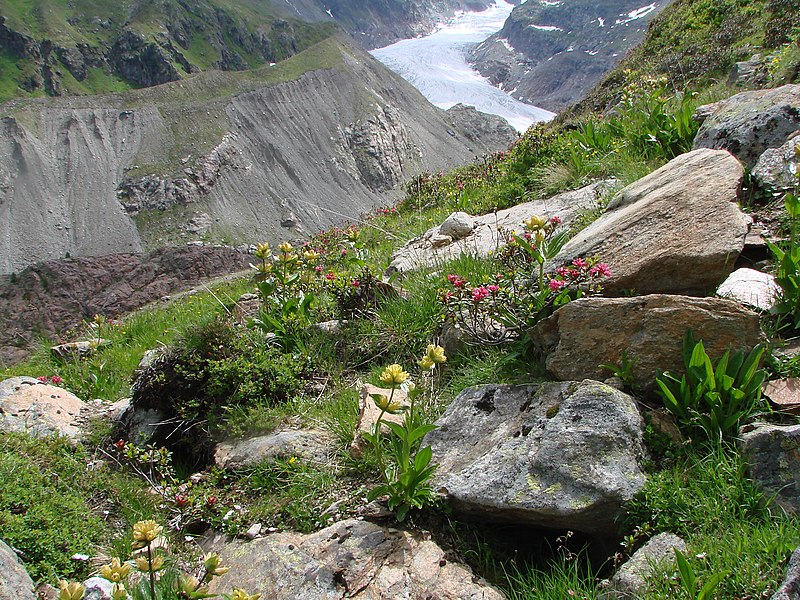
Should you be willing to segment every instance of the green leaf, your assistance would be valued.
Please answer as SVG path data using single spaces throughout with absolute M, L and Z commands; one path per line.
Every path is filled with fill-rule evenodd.
M 696 588 L 695 581 L 695 576 L 693 570 L 680 550 L 676 548 L 674 550 L 676 557 L 676 561 L 679 571 L 683 588 L 689 593 L 690 597 L 694 597 Z
M 698 594 L 696 600 L 705 600 L 711 597 L 714 591 L 718 586 L 722 580 L 727 574 L 727 572 L 722 572 L 715 574 L 707 581 Z
M 411 432 L 409 433 L 407 441 L 409 444 L 413 444 L 416 441 L 421 438 L 429 432 L 434 430 L 438 428 L 438 426 L 431 424 L 425 424 L 427 425 L 422 425 L 416 428 Z
M 427 446 L 419 450 L 414 460 L 414 466 L 415 470 L 420 471 L 428 465 L 432 459 L 432 450 L 431 446 Z

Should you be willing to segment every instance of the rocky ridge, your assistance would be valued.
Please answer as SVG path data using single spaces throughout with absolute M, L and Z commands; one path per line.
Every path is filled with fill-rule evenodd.
M 501 30 L 473 49 L 470 54 L 471 63 L 495 85 L 522 101 L 556 112 L 581 98 L 623 59 L 627 51 L 643 39 L 649 23 L 672 0 L 656 0 L 648 5 L 632 0 L 608 2 L 529 0 L 514 9 Z
M 259 241 L 319 229 L 357 215 L 399 197 L 398 184 L 423 170 L 449 168 L 478 154 L 504 148 L 516 134 L 498 118 L 476 120 L 474 111 L 461 109 L 448 114 L 429 105 L 415 89 L 349 42 L 331 39 L 288 61 L 261 72 L 262 79 L 219 73 L 198 75 L 189 82 L 179 82 L 124 95 L 10 103 L 2 107 L 0 146 L 0 273 L 16 272 L 35 262 L 62 257 L 134 252 L 189 240 L 196 236 L 236 243 Z

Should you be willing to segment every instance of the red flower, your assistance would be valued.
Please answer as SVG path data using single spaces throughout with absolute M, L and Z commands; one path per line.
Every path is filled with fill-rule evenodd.
M 187 495 L 181 493 L 175 494 L 175 503 L 178 508 L 182 508 L 186 507 L 189 503 L 189 499 Z
M 591 267 L 589 271 L 590 275 L 595 276 L 601 275 L 606 277 L 610 277 L 612 273 L 610 269 L 606 263 L 599 263 Z
M 579 268 L 585 268 L 589 265 L 588 264 L 585 259 L 581 258 L 577 258 L 572 261 L 572 265 Z
M 561 280 L 553 279 L 552 278 L 549 282 L 549 286 L 552 291 L 558 291 L 564 287 L 565 285 L 566 287 L 566 282 Z
M 36 378 L 38 379 L 37 380 L 43 383 L 48 383 L 48 378 L 45 376 L 40 376 Z
M 54 375 L 49 379 L 52 383 L 57 385 L 63 383 L 63 379 L 59 376 L 58 375 Z
M 554 225 L 562 224 L 562 220 L 559 216 L 555 215 L 549 219 L 550 223 Z
M 208 506 L 212 506 L 212 507 L 216 505 L 219 499 L 215 496 L 210 496 L 206 498 L 206 503 Z
M 478 302 L 488 297 L 490 293 L 486 287 L 480 286 L 482 287 L 474 288 L 472 293 L 473 301 Z
M 351 286 L 355 288 L 356 288 L 360 287 L 360 282 L 356 279 L 355 279 L 351 281 Z
M 336 277 L 335 273 L 332 272 L 328 272 L 325 276 L 326 279 L 330 281 L 333 281 Z
M 119 439 L 113 444 L 115 448 L 119 451 L 123 450 L 125 446 L 125 442 L 123 439 Z
M 498 293 L 500 289 L 499 286 L 495 285 L 489 285 L 485 288 L 487 289 L 493 294 L 494 294 Z

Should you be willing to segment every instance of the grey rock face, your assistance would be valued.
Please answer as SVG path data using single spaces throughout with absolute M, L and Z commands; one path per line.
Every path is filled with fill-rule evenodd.
M 24 566 L 14 551 L 0 539 L 0 598 L 11 600 L 36 600 L 37 597 L 34 591 L 34 585 Z
M 239 587 L 273 600 L 373 600 L 381 598 L 434 598 L 442 600 L 502 600 L 503 595 L 483 581 L 476 579 L 467 567 L 448 561 L 443 551 L 434 542 L 419 535 L 395 529 L 387 529 L 365 521 L 346 520 L 311 535 L 279 533 L 249 542 L 234 542 L 220 551 L 222 562 L 231 569 L 211 583 L 210 592 L 217 593 Z
M 797 149 L 800 144 L 800 135 L 795 135 L 779 148 L 769 148 L 760 156 L 753 170 L 753 176 L 762 187 L 775 190 L 794 190 L 798 184 L 798 160 Z
M 686 545 L 683 539 L 673 534 L 667 533 L 661 533 L 652 538 L 641 548 L 624 564 L 620 568 L 609 581 L 603 582 L 606 584 L 598 596 L 598 600 L 635 600 L 640 597 L 647 587 L 646 579 L 654 572 L 665 567 L 675 560 L 675 548 L 686 553 Z
M 776 504 L 790 513 L 797 514 L 800 510 L 800 459 L 800 425 L 790 426 L 782 426 L 766 424 L 741 435 L 741 449 L 747 463 L 750 475 L 770 496 L 774 495 Z
M 771 600 L 797 600 L 800 596 L 800 547 L 794 551 L 787 566 L 786 576 L 780 587 L 771 598 Z
M 693 295 L 704 295 L 716 289 L 732 270 L 735 261 L 742 249 L 749 224 L 736 203 L 743 176 L 742 167 L 736 159 L 725 151 L 697 150 L 677 157 L 659 169 L 625 188 L 614 197 L 603 215 L 567 243 L 548 266 L 551 270 L 578 257 L 597 256 L 610 266 L 613 275 L 602 282 L 606 294 L 617 295 L 632 289 L 638 294 L 663 293 Z
M 550 317 L 536 325 L 534 336 L 546 356 L 546 367 L 553 376 L 562 380 L 589 378 L 599 379 L 608 376 L 608 371 L 598 366 L 605 363 L 616 364 L 620 359 L 622 351 L 626 349 L 628 359 L 635 361 L 632 369 L 634 385 L 647 389 L 653 387 L 656 374 L 660 371 L 683 373 L 682 340 L 687 329 L 692 329 L 696 339 L 703 339 L 707 351 L 714 360 L 730 348 L 751 348 L 762 340 L 758 315 L 731 300 L 716 298 L 700 298 L 666 295 L 649 295 L 629 298 L 582 298 L 562 306 Z
M 295 457 L 305 461 L 321 463 L 326 461 L 329 457 L 331 452 L 331 439 L 327 432 L 320 430 L 286 430 L 271 433 L 267 435 L 229 441 L 217 444 L 214 451 L 214 461 L 219 468 L 231 470 L 251 466 L 261 461 Z
M 545 200 L 538 200 L 520 204 L 494 213 L 473 217 L 473 228 L 471 233 L 457 240 L 441 232 L 442 225 L 433 227 L 422 235 L 408 242 L 394 253 L 386 274 L 401 273 L 407 272 L 420 268 L 431 267 L 456 258 L 462 254 L 466 254 L 484 257 L 505 243 L 508 232 L 514 230 L 521 231 L 525 220 L 534 215 L 548 217 L 559 216 L 566 227 L 573 221 L 579 211 L 596 206 L 598 198 L 614 184 L 611 180 L 587 186 L 578 190 L 566 192 Z
M 702 124 L 694 142 L 694 148 L 705 148 L 724 149 L 730 151 L 748 168 L 752 168 L 767 149 L 780 147 L 786 142 L 790 135 L 800 129 L 800 85 L 786 85 L 778 88 L 743 92 L 711 105 L 707 105 L 699 108 L 695 118 L 702 119 Z
M 443 491 L 455 511 L 489 520 L 522 523 L 594 533 L 614 533 L 623 502 L 632 498 L 646 482 L 640 464 L 644 454 L 642 439 L 643 424 L 634 400 L 622 392 L 597 381 L 585 380 L 581 382 L 546 383 L 539 385 L 490 385 L 468 388 L 461 393 L 437 422 L 439 428 L 425 436 L 423 444 L 432 446 L 434 463 L 438 463 L 433 485 Z

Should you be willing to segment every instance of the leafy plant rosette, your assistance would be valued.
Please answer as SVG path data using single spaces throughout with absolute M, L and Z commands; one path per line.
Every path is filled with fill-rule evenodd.
M 382 496 L 388 497 L 387 504 L 389 509 L 395 512 L 396 518 L 402 522 L 412 508 L 421 508 L 435 500 L 434 492 L 428 483 L 436 469 L 432 462 L 432 450 L 430 446 L 420 447 L 423 436 L 437 427 L 433 424 L 421 422 L 415 408 L 424 391 L 409 379 L 408 373 L 398 364 L 392 364 L 385 368 L 380 377 L 380 382 L 391 390 L 389 396 L 382 394 L 373 394 L 372 399 L 381 412 L 372 431 L 362 434 L 374 450 L 383 482 L 368 493 L 367 500 L 372 501 Z M 431 374 L 434 368 L 447 360 L 442 347 L 430 344 L 419 363 L 423 374 Z M 396 390 L 402 388 L 410 401 L 406 407 L 394 398 Z M 386 421 L 382 418 L 387 414 L 404 414 L 403 424 Z M 382 428 L 384 424 L 389 430 L 388 440 L 383 438 Z
M 760 344 L 747 353 L 743 349 L 733 352 L 727 351 L 714 366 L 700 340 L 695 340 L 692 331 L 688 330 L 683 339 L 683 353 L 686 372 L 679 378 L 667 372 L 659 374 L 656 379 L 657 391 L 661 397 L 667 410 L 674 415 L 680 427 L 691 435 L 700 433 L 709 441 L 728 439 L 736 435 L 742 422 L 765 406 L 761 403 L 762 387 L 767 373 L 759 367 L 765 349 Z
M 521 234 L 512 233 L 507 244 L 494 256 L 499 270 L 493 283 L 475 284 L 457 274 L 449 274 L 447 278 L 450 287 L 442 291 L 440 298 L 445 310 L 445 318 L 467 332 L 474 343 L 485 345 L 500 344 L 519 337 L 539 321 L 548 316 L 558 307 L 580 297 L 600 292 L 602 279 L 611 275 L 611 269 L 597 257 L 576 258 L 566 265 L 560 266 L 551 274 L 545 272 L 545 264 L 556 256 L 569 238 L 568 230 L 558 228 L 562 220 L 556 216 L 549 219 L 534 216 L 524 222 L 526 231 Z
M 790 224 L 790 235 L 787 241 L 782 244 L 778 244 L 768 241 L 767 243 L 776 263 L 775 282 L 781 288 L 781 292 L 770 312 L 777 315 L 779 322 L 788 323 L 790 327 L 796 330 L 800 328 L 800 246 L 797 241 L 797 222 L 800 217 L 800 198 L 793 194 L 787 194 L 784 200 L 784 205 L 788 215 Z

